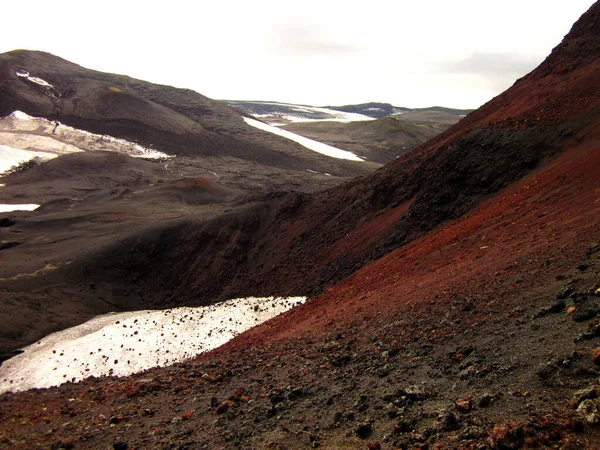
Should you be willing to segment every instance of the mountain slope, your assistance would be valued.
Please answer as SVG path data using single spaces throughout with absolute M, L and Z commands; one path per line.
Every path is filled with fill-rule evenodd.
M 98 134 L 104 134 L 133 141 L 169 154 L 189 158 L 200 159 L 214 171 L 220 165 L 214 158 L 235 158 L 242 165 L 250 163 L 264 170 L 297 172 L 300 183 L 309 184 L 310 177 L 305 174 L 307 168 L 312 170 L 350 178 L 373 170 L 380 165 L 364 162 L 356 163 L 328 158 L 286 139 L 263 132 L 246 124 L 241 113 L 223 103 L 209 99 L 193 91 L 158 85 L 123 76 L 89 70 L 47 53 L 19 50 L 0 55 L 0 116 L 5 116 L 16 110 L 23 111 L 32 116 L 43 117 Z
M 31 309 L 40 299 L 66 301 L 68 292 L 85 302 L 90 280 L 102 296 L 113 295 L 112 300 L 134 299 L 158 304 L 203 301 L 202 297 L 266 291 L 272 293 L 321 291 L 302 306 L 243 335 L 212 353 L 188 362 L 122 379 L 95 379 L 48 390 L 1 396 L 0 446 L 20 448 L 43 446 L 86 448 L 112 447 L 257 448 L 598 448 L 598 352 L 600 329 L 598 318 L 600 203 L 600 3 L 595 3 L 540 67 L 448 131 L 367 177 L 318 194 L 276 194 L 246 202 L 209 221 L 180 220 L 145 230 L 42 275 L 2 286 Z

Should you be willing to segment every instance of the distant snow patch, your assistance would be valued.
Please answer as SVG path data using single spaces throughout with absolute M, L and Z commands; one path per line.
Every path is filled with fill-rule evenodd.
M 249 125 L 264 131 L 272 133 L 293 141 L 309 149 L 321 154 L 335 158 L 356 161 L 362 161 L 364 160 L 350 152 L 336 148 L 332 146 L 295 134 L 250 118 L 243 117 L 244 121 Z
M 29 77 L 30 75 L 28 71 L 22 70 L 18 70 L 14 73 L 18 76 L 21 77 Z
M 55 386 L 70 381 L 78 381 L 89 377 L 110 375 L 125 376 L 157 366 L 164 366 L 185 360 L 223 345 L 237 335 L 305 301 L 305 297 L 273 298 L 251 298 L 230 300 L 216 305 L 193 308 L 186 307 L 163 310 L 150 310 L 110 314 L 99 316 L 81 325 L 52 334 L 25 348 L 23 353 L 5 362 L 0 367 L 0 393 Z
M 0 213 L 15 211 L 32 211 L 38 208 L 41 205 L 35 204 L 0 204 Z
M 28 121 L 32 119 L 33 117 L 21 111 L 17 110 L 16 110 L 8 117 L 14 117 L 15 119 Z
M 37 158 L 41 159 L 43 161 L 55 158 L 57 155 L 53 153 L 18 149 L 4 145 L 0 145 L 0 174 L 5 172 L 23 163 L 31 160 Z
M 165 159 L 174 157 L 154 149 L 148 148 L 133 142 L 107 135 L 102 135 L 71 127 L 56 121 L 50 121 L 42 117 L 33 117 L 21 111 L 16 110 L 6 118 L 13 119 L 0 124 L 0 140 L 16 149 L 27 150 L 33 148 L 57 155 L 84 151 L 97 150 L 112 151 L 133 157 L 151 159 Z
M 51 84 L 46 81 L 42 79 L 37 77 L 33 77 L 29 76 L 27 79 L 32 82 L 45 87 L 53 87 Z

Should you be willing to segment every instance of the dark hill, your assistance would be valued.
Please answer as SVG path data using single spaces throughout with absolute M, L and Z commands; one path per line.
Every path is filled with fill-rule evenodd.
M 243 120 L 243 114 L 224 103 L 210 99 L 189 89 L 180 89 L 151 83 L 124 76 L 90 70 L 50 54 L 37 51 L 17 50 L 0 55 L 0 116 L 5 116 L 18 109 L 32 116 L 43 117 L 95 133 L 122 138 L 174 155 L 202 160 L 214 170 L 220 167 L 209 158 L 235 158 L 240 161 L 240 171 L 249 163 L 255 165 L 254 172 L 280 170 L 297 174 L 299 184 L 310 191 L 310 176 L 305 175 L 307 169 L 350 178 L 373 171 L 379 164 L 355 162 L 330 158 L 311 151 L 291 141 L 249 126 Z M 51 86 L 34 82 L 18 73 L 41 79 Z

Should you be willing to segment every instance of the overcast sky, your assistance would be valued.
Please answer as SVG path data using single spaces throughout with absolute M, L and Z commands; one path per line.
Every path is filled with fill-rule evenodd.
M 304 0 L 292 2 L 279 0 L 227 1 L 119 1 L 105 0 L 101 2 L 28 0 L 3 2 L 1 52 L 22 48 L 47 51 L 89 68 L 128 75 L 150 81 L 193 89 L 212 98 L 225 99 L 270 100 L 318 105 L 336 105 L 374 101 L 388 102 L 398 106 L 419 107 L 438 105 L 474 109 L 497 95 L 538 65 L 562 39 L 576 20 L 593 4 L 594 0 L 426 0 L 364 1 Z

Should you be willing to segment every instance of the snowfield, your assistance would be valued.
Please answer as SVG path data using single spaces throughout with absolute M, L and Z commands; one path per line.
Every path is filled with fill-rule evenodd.
M 23 349 L 23 353 L 4 362 L 0 368 L 0 393 L 55 386 L 70 381 L 79 381 L 89 377 L 110 375 L 125 376 L 157 366 L 164 366 L 185 360 L 223 345 L 237 335 L 305 301 L 305 297 L 274 298 L 249 298 L 230 300 L 216 305 L 194 308 L 186 307 L 163 310 L 149 310 L 110 314 L 99 316 L 81 325 L 52 334 Z
M 48 120 L 44 118 L 33 117 L 21 111 L 15 111 L 10 115 L 0 120 L 0 173 L 7 172 L 11 167 L 38 157 L 44 161 L 63 154 L 95 150 L 112 151 L 134 157 L 152 159 L 169 159 L 173 156 L 140 145 L 136 143 L 106 135 L 96 134 L 68 126 L 58 122 Z
M 18 149 L 3 145 L 0 144 L 0 173 L 6 172 L 13 167 L 36 158 L 38 158 L 43 161 L 54 158 L 59 155 L 55 153 L 35 151 Z
M 263 102 L 262 104 L 287 107 L 290 112 L 287 114 L 266 114 L 268 115 L 252 114 L 256 117 L 275 118 L 275 117 L 287 120 L 291 122 L 301 122 L 330 121 L 346 123 L 356 121 L 369 121 L 377 119 L 361 114 L 344 112 L 331 109 L 318 107 L 297 105 L 284 103 L 275 103 Z
M 0 204 L 0 213 L 16 211 L 32 211 L 38 208 L 41 205 L 35 204 Z
M 243 120 L 249 125 L 258 129 L 272 133 L 293 141 L 313 151 L 330 157 L 355 161 L 363 161 L 363 159 L 352 153 L 317 141 L 312 140 L 296 134 L 259 121 L 254 119 L 243 117 Z

